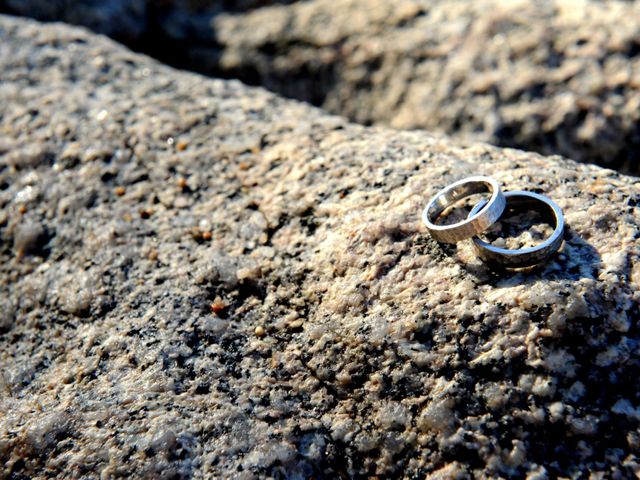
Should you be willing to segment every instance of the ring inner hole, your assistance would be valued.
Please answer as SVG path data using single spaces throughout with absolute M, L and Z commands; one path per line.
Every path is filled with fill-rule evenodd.
M 491 193 L 487 185 L 483 183 L 474 183 L 464 184 L 440 197 L 436 203 L 435 211 L 431 216 L 432 220 L 435 216 L 434 224 L 442 226 L 450 225 L 465 221 L 471 209 L 483 199 L 488 201 Z
M 511 250 L 532 247 L 540 244 L 552 235 L 555 227 L 555 217 L 552 209 L 541 202 L 533 202 L 525 200 L 517 201 L 508 197 L 506 209 L 499 221 L 495 223 L 481 235 L 482 239 L 493 246 Z

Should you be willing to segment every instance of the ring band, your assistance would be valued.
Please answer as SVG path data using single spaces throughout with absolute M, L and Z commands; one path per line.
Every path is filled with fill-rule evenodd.
M 503 194 L 507 201 L 507 210 L 513 210 L 528 207 L 539 210 L 542 203 L 543 209 L 541 213 L 545 214 L 546 218 L 554 228 L 553 234 L 538 246 L 516 249 L 507 249 L 496 247 L 482 240 L 477 236 L 472 239 L 479 255 L 483 260 L 497 263 L 508 268 L 519 268 L 537 265 L 547 259 L 559 249 L 563 241 L 564 225 L 564 219 L 562 211 L 558 205 L 547 197 L 532 192 L 522 191 L 514 191 Z M 481 209 L 486 201 L 482 200 L 470 212 L 469 217 Z
M 441 190 L 429 201 L 422 214 L 422 219 L 431 235 L 439 242 L 454 243 L 477 235 L 484 231 L 497 221 L 505 209 L 506 201 L 501 191 L 500 186 L 497 181 L 489 177 L 481 176 L 472 176 L 454 183 Z M 453 205 L 458 201 L 471 195 L 490 191 L 491 196 L 488 202 L 483 200 L 482 206 L 470 213 L 467 219 L 451 225 L 436 225 L 435 222 L 445 209 Z

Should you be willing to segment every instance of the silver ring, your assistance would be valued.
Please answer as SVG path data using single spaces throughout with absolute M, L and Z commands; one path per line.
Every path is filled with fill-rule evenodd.
M 454 243 L 477 235 L 484 231 L 497 221 L 504 211 L 506 201 L 501 191 L 499 183 L 490 177 L 480 176 L 472 176 L 456 182 L 439 191 L 429 202 L 422 213 L 422 219 L 431 235 L 439 242 Z M 490 191 L 491 196 L 488 202 L 484 201 L 483 206 L 470 213 L 467 219 L 451 225 L 436 225 L 435 222 L 445 209 L 451 206 L 458 201 L 471 195 Z
M 559 206 L 547 197 L 532 192 L 522 191 L 512 191 L 503 194 L 507 201 L 507 209 L 512 210 L 527 207 L 540 208 L 541 204 L 544 208 L 541 213 L 545 214 L 550 223 L 554 228 L 552 235 L 543 242 L 537 246 L 518 249 L 507 249 L 496 247 L 482 240 L 476 236 L 473 241 L 479 255 L 483 260 L 495 262 L 507 268 L 519 268 L 537 265 L 546 260 L 558 250 L 563 242 L 564 224 L 564 219 L 562 211 Z M 470 211 L 469 216 L 481 209 L 486 201 L 482 200 Z

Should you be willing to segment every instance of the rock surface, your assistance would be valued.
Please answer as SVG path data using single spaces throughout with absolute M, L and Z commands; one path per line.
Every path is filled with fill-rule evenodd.
M 401 128 L 422 128 L 461 135 L 499 145 L 555 154 L 640 175 L 640 2 L 581 0 L 552 0 L 543 2 L 484 0 L 477 1 L 461 0 L 311 0 L 306 2 L 257 0 L 239 2 L 170 0 L 156 3 L 144 0 L 121 0 L 114 2 L 72 2 L 33 0 L 0 0 L 3 9 L 44 19 L 57 19 L 86 25 L 173 64 L 217 76 L 232 77 L 313 103 L 364 124 L 379 123 Z
M 224 47 L 219 66 L 228 74 L 243 74 L 275 91 L 314 102 L 361 123 L 382 123 L 401 128 L 422 128 L 467 136 L 499 145 L 552 154 L 640 174 L 640 2 L 556 0 L 542 2 L 485 0 L 424 1 L 408 0 L 313 0 L 284 7 L 276 6 L 238 15 L 221 15 L 213 20 L 218 41 Z
M 126 476 L 162 478 L 345 477 L 386 476 L 575 478 L 591 474 L 630 479 L 640 468 L 640 329 L 640 182 L 607 169 L 428 134 L 358 126 L 259 89 L 176 71 L 77 28 L 0 17 L 0 452 L 0 476 L 11 478 Z M 539 271 L 495 274 L 475 258 L 469 242 L 442 248 L 425 234 L 418 215 L 427 198 L 444 185 L 471 173 L 491 174 L 510 189 L 525 188 L 547 193 L 563 208 L 570 228 L 561 254 Z

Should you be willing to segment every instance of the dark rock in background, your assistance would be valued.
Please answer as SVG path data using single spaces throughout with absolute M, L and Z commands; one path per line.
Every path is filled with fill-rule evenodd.
M 628 172 L 640 172 L 640 2 L 555 1 L 537 2 L 465 1 L 312 0 L 285 7 L 271 7 L 244 14 L 218 16 L 214 21 L 217 41 L 224 46 L 219 69 L 239 76 L 251 72 L 249 78 L 275 91 L 314 102 L 363 124 L 381 123 L 400 128 L 423 128 L 547 154 L 560 154 L 579 161 L 595 163 Z
M 0 17 L 0 412 L 0 476 L 4 478 L 72 477 L 239 478 L 425 477 L 632 478 L 640 470 L 640 310 L 640 182 L 612 171 L 530 153 L 462 142 L 427 133 L 361 127 L 259 89 L 176 71 L 80 29 Z M 478 261 L 468 241 L 443 249 L 425 234 L 418 215 L 427 198 L 447 183 L 472 173 L 491 174 L 510 189 L 525 188 L 546 193 L 564 209 L 569 229 L 562 252 L 539 271 L 498 275 Z
M 547 154 L 557 154 L 639 175 L 640 171 L 640 2 L 608 1 L 499 2 L 495 0 L 467 1 L 374 0 L 246 1 L 172 1 L 124 0 L 104 2 L 88 1 L 0 0 L 0 9 L 45 20 L 60 20 L 85 25 L 178 67 L 263 86 L 290 97 L 308 101 L 363 124 L 385 124 L 400 128 L 423 128 Z

